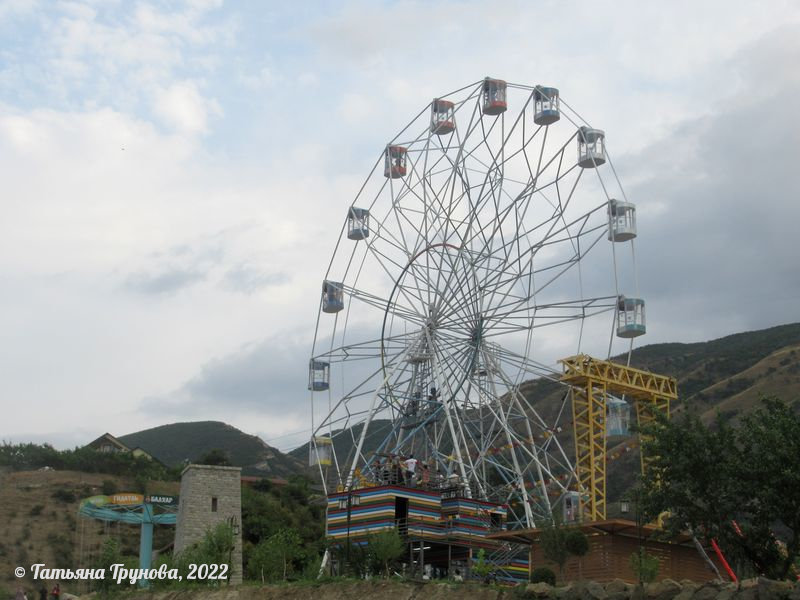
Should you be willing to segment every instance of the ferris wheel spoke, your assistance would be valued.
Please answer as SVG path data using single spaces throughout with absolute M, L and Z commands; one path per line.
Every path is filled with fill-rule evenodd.
M 493 299 L 492 309 L 487 313 L 487 318 L 492 319 L 499 313 L 507 314 L 509 306 L 514 306 L 517 310 L 529 308 L 526 306 L 538 294 L 540 294 L 578 263 L 582 257 L 594 247 L 602 237 L 598 235 L 588 246 L 584 246 L 583 253 L 574 256 L 554 266 L 550 266 L 540 269 L 531 269 L 531 274 L 533 275 L 547 271 L 555 270 L 555 273 L 535 290 L 528 290 L 528 294 L 521 299 L 510 303 L 505 302 L 511 297 L 511 287 L 508 287 L 498 300 Z M 532 267 L 533 255 L 527 263 Z

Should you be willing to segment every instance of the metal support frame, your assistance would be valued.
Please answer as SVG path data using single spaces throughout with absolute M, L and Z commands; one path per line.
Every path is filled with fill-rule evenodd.
M 660 375 L 580 354 L 559 361 L 563 366 L 562 380 L 570 385 L 573 410 L 573 422 L 576 453 L 575 466 L 579 489 L 582 494 L 588 494 L 588 501 L 582 503 L 582 515 L 590 520 L 601 520 L 606 518 L 606 461 L 607 457 L 606 428 L 606 402 L 608 393 L 628 397 L 634 401 L 637 417 L 637 422 L 640 427 L 653 422 L 659 414 L 670 417 L 670 401 L 677 399 L 677 383 L 674 378 Z M 641 452 L 641 469 L 644 474 L 648 460 Z
M 579 491 L 589 491 L 589 502 L 582 502 L 586 516 L 591 520 L 605 519 L 606 513 L 606 401 L 606 388 L 602 382 L 587 378 L 584 387 L 573 387 L 571 393 L 576 454 L 575 467 Z

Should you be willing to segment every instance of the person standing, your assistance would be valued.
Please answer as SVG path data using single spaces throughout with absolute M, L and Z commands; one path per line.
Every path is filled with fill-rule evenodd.
M 48 594 L 47 587 L 45 583 L 43 583 L 42 586 L 39 591 L 39 600 L 48 600 Z
M 409 458 L 404 462 L 406 473 L 406 484 L 410 486 L 415 475 L 417 463 L 417 459 L 415 459 L 412 453 Z
M 51 597 L 52 595 L 53 600 L 60 600 L 60 594 L 61 596 L 60 588 L 60 584 L 56 583 L 51 592 Z

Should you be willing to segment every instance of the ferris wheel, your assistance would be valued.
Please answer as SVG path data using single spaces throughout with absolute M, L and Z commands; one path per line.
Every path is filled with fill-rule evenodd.
M 610 356 L 614 337 L 631 339 L 645 333 L 644 301 L 639 297 L 635 271 L 635 206 L 627 201 L 607 153 L 604 131 L 591 127 L 551 87 L 520 85 L 489 78 L 434 99 L 383 148 L 374 167 L 350 206 L 343 206 L 343 226 L 324 278 L 309 371 L 312 411 L 311 461 L 318 469 L 328 492 L 377 482 L 395 457 L 416 457 L 432 479 L 456 482 L 466 496 L 509 505 L 509 519 L 532 527 L 575 489 L 575 473 L 561 434 L 571 418 L 566 392 L 554 406 L 542 407 L 526 394 L 524 383 L 541 378 L 559 381 L 558 355 L 578 354 L 588 340 L 607 339 Z

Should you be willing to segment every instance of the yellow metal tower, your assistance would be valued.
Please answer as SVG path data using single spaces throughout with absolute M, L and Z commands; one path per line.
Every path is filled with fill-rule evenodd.
M 635 402 L 637 422 L 640 426 L 653 421 L 659 413 L 669 416 L 671 400 L 677 399 L 677 384 L 675 379 L 581 354 L 560 360 L 564 370 L 561 379 L 571 386 L 574 432 L 576 453 L 575 466 L 579 490 L 590 497 L 588 502 L 583 502 L 583 516 L 589 520 L 602 520 L 606 518 L 606 399 L 608 393 L 618 396 L 624 395 Z M 641 468 L 645 469 L 645 459 L 642 454 Z

